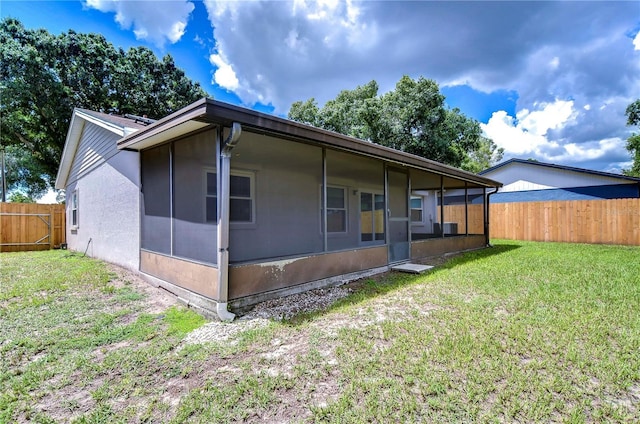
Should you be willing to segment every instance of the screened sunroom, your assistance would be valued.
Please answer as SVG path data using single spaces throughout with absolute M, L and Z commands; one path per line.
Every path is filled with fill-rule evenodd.
M 370 143 L 207 99 L 203 100 L 120 141 L 119 148 L 140 150 L 141 193 L 140 270 L 205 305 L 210 301 L 222 317 L 227 309 L 242 308 L 264 299 L 345 281 L 388 270 L 391 265 L 411 261 L 418 262 L 432 256 L 487 246 L 486 196 L 478 203 L 470 199 L 469 190 L 497 187 L 499 183 L 450 167 Z

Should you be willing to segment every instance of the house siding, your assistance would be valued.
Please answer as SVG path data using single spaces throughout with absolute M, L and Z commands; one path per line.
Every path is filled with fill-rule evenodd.
M 513 163 L 486 173 L 482 175 L 503 183 L 502 192 L 531 189 L 526 183 L 540 185 L 550 188 L 607 185 L 615 185 L 621 183 L 620 178 L 591 174 L 587 172 L 578 172 L 565 169 L 553 168 L 534 164 L 518 163 Z
M 140 193 L 139 188 L 139 153 L 122 151 L 88 171 L 65 188 L 68 198 L 75 189 L 78 194 L 78 224 L 76 228 L 69 225 L 67 231 L 67 244 L 70 249 L 87 253 L 87 255 L 120 265 L 131 270 L 138 270 L 139 264 Z M 71 222 L 71 204 L 67 203 L 67 222 Z M 83 160 L 81 155 L 77 160 Z
M 91 123 L 85 123 L 79 144 L 74 157 L 67 183 L 72 183 L 107 161 L 118 152 L 116 144 L 120 136 L 106 129 Z

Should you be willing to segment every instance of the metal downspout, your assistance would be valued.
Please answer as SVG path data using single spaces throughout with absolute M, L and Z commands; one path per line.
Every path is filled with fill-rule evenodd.
M 486 195 L 486 227 L 485 231 L 486 245 L 488 247 L 493 247 L 490 243 L 490 196 L 498 192 L 499 188 L 497 186 L 494 191 Z
M 230 202 L 230 170 L 231 152 L 238 142 L 242 129 L 240 123 L 234 122 L 228 136 L 223 142 L 221 146 L 219 162 L 219 186 L 220 190 L 218 194 L 218 221 L 217 238 L 218 251 L 217 255 L 218 271 L 218 287 L 216 311 L 219 318 L 223 321 L 232 321 L 236 315 L 228 311 L 228 302 L 229 234 Z

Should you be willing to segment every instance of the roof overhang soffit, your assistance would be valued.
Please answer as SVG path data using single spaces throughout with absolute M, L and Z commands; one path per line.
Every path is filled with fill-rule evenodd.
M 207 121 L 207 99 L 202 99 L 152 124 L 147 127 L 136 132 L 125 136 L 117 142 L 118 149 L 127 149 L 140 150 L 158 145 L 170 140 L 181 136 L 210 125 L 211 123 Z
M 234 121 L 240 123 L 245 131 L 271 135 L 287 139 L 350 152 L 375 158 L 404 167 L 408 167 L 449 177 L 480 187 L 500 187 L 501 183 L 442 164 L 372 143 L 269 115 L 209 99 L 203 99 L 133 134 L 124 137 L 118 143 L 118 148 L 140 150 L 163 143 L 211 125 L 231 126 Z

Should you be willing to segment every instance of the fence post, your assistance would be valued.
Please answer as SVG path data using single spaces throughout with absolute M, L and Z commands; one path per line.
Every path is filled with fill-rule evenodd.
M 54 234 L 54 208 L 51 204 L 49 207 L 49 227 L 48 225 L 49 233 L 49 240 L 50 250 L 54 248 L 54 242 L 53 238 Z

